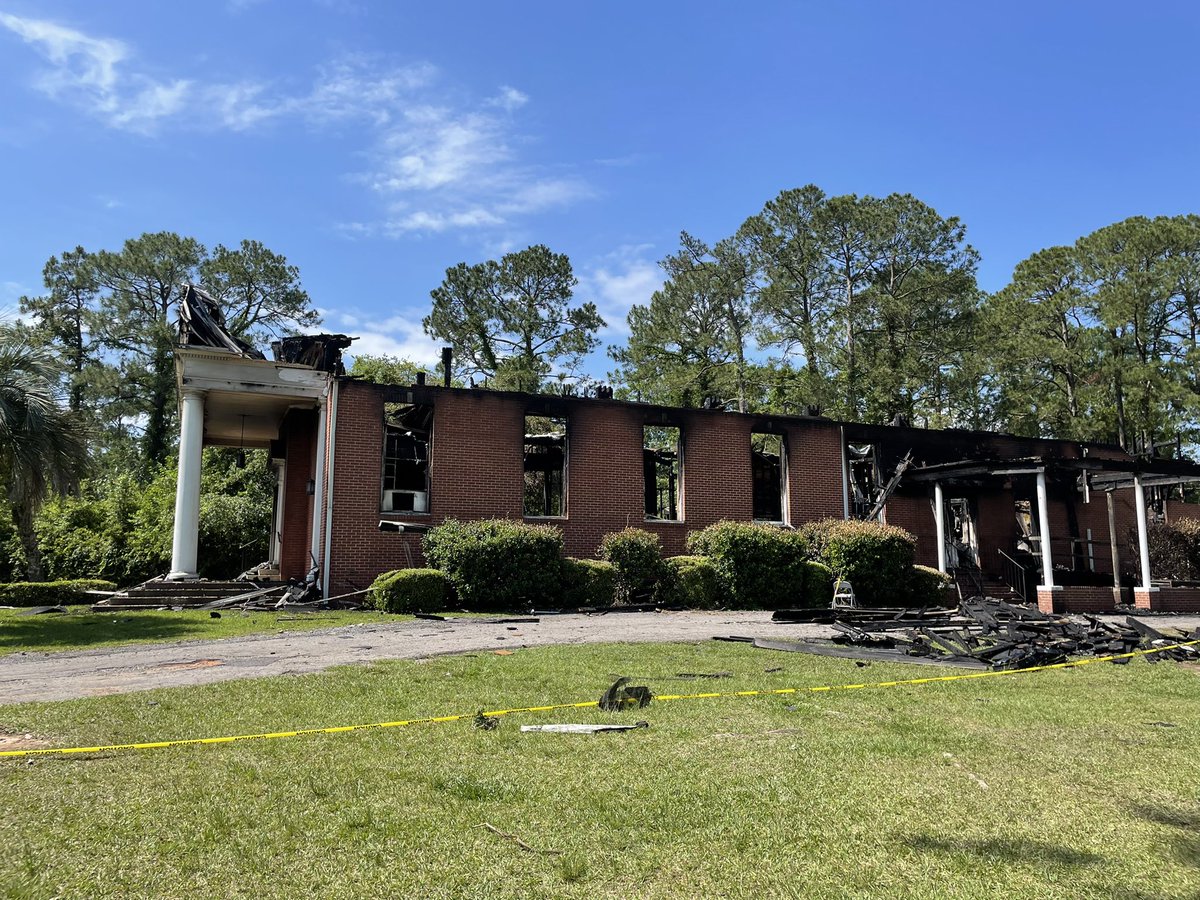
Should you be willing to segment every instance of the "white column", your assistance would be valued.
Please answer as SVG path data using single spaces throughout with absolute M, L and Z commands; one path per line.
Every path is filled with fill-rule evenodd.
M 1149 554 L 1147 512 L 1144 490 L 1140 475 L 1135 475 L 1133 479 L 1135 499 L 1135 511 L 1137 518 L 1141 580 L 1141 587 L 1148 590 L 1151 588 L 1151 576 Z
M 332 396 L 329 415 L 329 438 L 328 475 L 329 489 L 326 493 L 325 509 L 324 552 L 321 558 L 322 596 L 327 598 L 331 596 L 331 563 L 334 486 L 336 482 L 336 449 L 338 402 L 338 383 L 334 381 L 330 390 Z
M 172 580 L 195 579 L 197 575 L 199 509 L 205 403 L 203 392 L 185 389 L 183 393 L 177 481 L 177 490 L 174 522 L 171 571 L 167 577 Z
M 1040 470 L 1037 474 L 1037 497 L 1040 533 L 1040 545 L 1043 573 L 1042 586 L 1053 587 L 1053 568 L 1049 525 L 1047 485 L 1045 470 Z
M 947 569 L 946 537 L 943 490 L 940 482 L 934 482 L 934 511 L 937 541 L 937 563 L 939 571 L 946 573 Z
M 318 422 L 316 444 L 315 488 L 313 506 L 313 516 L 311 534 L 312 539 L 311 543 L 309 565 L 316 565 L 321 558 L 321 536 L 324 517 L 326 438 L 326 405 L 323 397 L 318 403 Z

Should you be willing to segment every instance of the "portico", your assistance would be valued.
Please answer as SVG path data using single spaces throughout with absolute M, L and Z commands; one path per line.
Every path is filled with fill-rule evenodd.
M 278 567 L 283 549 L 281 522 L 286 495 L 287 458 L 279 440 L 284 419 L 294 410 L 317 410 L 318 432 L 314 481 L 314 497 L 310 548 L 313 558 L 319 559 L 326 492 L 324 488 L 324 443 L 326 403 L 334 377 L 330 373 L 302 364 L 252 358 L 224 348 L 184 346 L 176 349 L 176 372 L 180 406 L 179 464 L 170 580 L 197 579 L 200 486 L 203 446 L 218 446 L 270 450 L 279 481 L 271 540 L 271 563 Z

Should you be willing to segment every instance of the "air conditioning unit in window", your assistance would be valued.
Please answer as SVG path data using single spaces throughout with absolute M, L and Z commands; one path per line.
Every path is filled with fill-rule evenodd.
M 395 490 L 383 491 L 383 511 L 396 512 L 416 512 L 423 513 L 428 511 L 428 492 L 423 491 Z

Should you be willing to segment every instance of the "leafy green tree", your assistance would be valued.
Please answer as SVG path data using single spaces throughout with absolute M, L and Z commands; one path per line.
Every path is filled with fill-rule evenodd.
M 829 334 L 841 287 L 829 267 L 829 245 L 821 224 L 827 196 L 817 186 L 811 185 L 783 192 L 742 225 L 740 232 L 764 283 L 757 297 L 761 325 L 760 344 L 780 349 L 782 362 L 776 387 L 784 391 L 778 400 L 802 399 L 807 404 L 826 406 L 832 403 Z M 797 378 L 788 379 L 786 373 L 794 368 L 799 370 Z
M 156 469 L 151 478 L 143 483 L 128 472 L 85 481 L 77 494 L 53 496 L 42 508 L 36 519 L 37 540 L 48 578 L 57 579 L 102 577 L 127 586 L 161 574 L 169 567 L 177 469 L 173 461 Z M 265 451 L 249 451 L 246 468 L 238 468 L 233 450 L 206 447 L 202 474 L 199 536 L 201 576 L 221 579 L 230 578 L 267 557 L 273 492 Z
M 584 356 L 597 346 L 596 331 L 604 325 L 593 302 L 571 305 L 577 283 L 568 256 L 551 252 L 545 245 L 537 245 L 471 266 L 463 262 L 447 270 L 443 283 L 432 291 L 433 309 L 423 322 L 427 334 L 447 342 L 455 349 L 455 373 L 463 378 L 481 377 L 497 388 L 538 391 L 548 377 L 560 373 L 574 375 Z
M 236 250 L 218 246 L 211 255 L 199 241 L 166 231 L 127 240 L 119 251 L 89 252 L 80 247 L 50 259 L 44 270 L 46 296 L 21 299 L 22 310 L 34 317 L 40 334 L 61 353 L 67 365 L 71 409 L 84 412 L 103 430 L 102 449 L 123 466 L 131 462 L 123 447 L 131 430 L 140 430 L 140 464 L 148 470 L 164 461 L 174 441 L 175 390 L 174 349 L 176 339 L 173 306 L 182 284 L 202 281 L 220 302 L 233 332 L 258 340 L 318 324 L 320 318 L 300 284 L 298 269 L 257 241 L 243 240 Z
M 860 319 L 857 370 L 862 383 L 863 415 L 869 421 L 888 421 L 898 414 L 913 422 L 937 425 L 955 425 L 955 400 L 946 374 L 957 368 L 962 355 L 972 349 L 974 320 L 980 299 L 975 277 L 979 254 L 965 242 L 965 226 L 956 218 L 945 218 L 913 196 L 892 194 L 878 202 L 866 197 L 870 284 L 865 297 L 867 314 Z
M 363 354 L 356 356 L 348 374 L 378 384 L 403 385 L 413 384 L 418 374 L 430 374 L 429 369 L 411 360 L 395 356 Z
M 987 340 L 1001 392 L 998 408 L 1001 426 L 1020 433 L 1116 441 L 1128 449 L 1143 449 L 1181 433 L 1195 435 L 1200 402 L 1197 386 L 1197 325 L 1200 321 L 1200 220 L 1194 216 L 1154 218 L 1132 217 L 1082 237 L 1073 245 L 1038 252 L 1017 266 L 1011 283 L 986 302 Z
M 93 254 L 98 284 L 105 290 L 100 302 L 102 343 L 114 355 L 121 372 L 121 401 L 130 414 L 144 418 L 142 457 L 149 464 L 163 462 L 171 447 L 175 408 L 175 377 L 173 352 L 176 336 L 171 320 L 171 306 L 181 284 L 198 281 L 198 268 L 207 251 L 198 241 L 165 231 L 127 240 L 119 252 L 103 251 Z
M 27 578 L 41 581 L 43 574 L 33 523 L 38 508 L 51 490 L 67 488 L 78 479 L 86 462 L 86 447 L 83 427 L 77 416 L 59 404 L 56 389 L 61 373 L 57 361 L 46 347 L 31 342 L 27 332 L 10 328 L 0 328 L 0 477 L 7 486 L 7 497 L 24 552 Z
M 43 268 L 43 281 L 48 293 L 38 297 L 22 297 L 19 301 L 21 312 L 33 317 L 41 334 L 58 348 L 65 365 L 68 381 L 68 406 L 74 413 L 81 413 L 88 384 L 95 376 L 94 369 L 101 364 L 97 353 L 98 347 L 95 335 L 97 324 L 97 304 L 100 290 L 92 257 L 80 246 L 57 257 L 52 256 Z
M 257 240 L 243 240 L 235 251 L 218 244 L 210 256 L 199 264 L 199 274 L 205 289 L 221 302 L 229 329 L 241 338 L 256 337 L 261 339 L 277 334 L 295 333 L 299 330 L 316 326 L 322 319 L 311 303 L 311 298 L 301 286 L 299 268 L 289 264 L 284 256 L 273 252 Z
M 1088 424 L 1100 425 L 1093 415 L 1103 413 L 1092 375 L 1100 367 L 1100 332 L 1089 316 L 1085 280 L 1072 247 L 1055 247 L 1040 251 L 1017 265 L 1010 284 L 987 300 L 980 333 L 989 348 L 1001 395 L 997 412 L 1003 427 L 1021 434 L 1091 440 L 1103 436 L 1103 427 L 1094 429 Z
M 631 335 L 626 346 L 610 348 L 610 354 L 619 367 L 611 377 L 623 386 L 621 392 L 652 402 L 674 405 L 746 409 L 750 408 L 754 367 L 748 358 L 748 344 L 755 326 L 750 299 L 753 266 L 732 241 L 712 248 L 685 232 L 681 236 L 681 249 L 660 263 L 667 278 L 662 288 L 653 294 L 648 304 L 634 304 L 627 317 Z

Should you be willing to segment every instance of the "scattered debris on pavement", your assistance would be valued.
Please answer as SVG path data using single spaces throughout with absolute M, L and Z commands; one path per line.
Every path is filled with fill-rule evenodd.
M 734 636 L 717 639 L 750 643 L 757 648 L 854 659 L 860 661 L 905 662 L 979 669 L 1018 669 L 1064 662 L 1072 655 L 1117 655 L 1200 639 L 1200 628 L 1191 634 L 1175 628 L 1160 630 L 1130 615 L 1123 624 L 1109 624 L 1094 617 L 1043 613 L 1035 607 L 976 597 L 962 602 L 957 609 L 920 610 L 847 608 L 779 611 L 774 620 L 825 622 L 837 633 L 829 640 L 790 641 Z M 1162 657 L 1178 661 L 1200 660 L 1200 647 L 1182 647 L 1144 657 L 1151 663 Z

